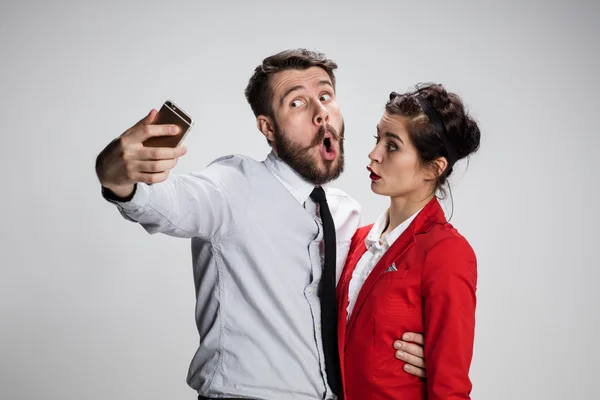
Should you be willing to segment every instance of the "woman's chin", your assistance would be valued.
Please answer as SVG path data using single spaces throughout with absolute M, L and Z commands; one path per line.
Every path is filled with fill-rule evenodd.
M 378 183 L 380 182 L 372 181 L 371 182 L 371 189 L 373 193 L 380 195 L 385 195 L 385 193 L 386 192 L 382 191 L 381 185 Z

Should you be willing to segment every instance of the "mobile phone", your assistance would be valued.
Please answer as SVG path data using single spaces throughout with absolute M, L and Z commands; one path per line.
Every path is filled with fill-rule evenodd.
M 150 138 L 143 142 L 143 145 L 147 147 L 170 147 L 174 148 L 180 145 L 192 127 L 194 122 L 192 118 L 176 104 L 171 100 L 166 100 L 158 112 L 151 125 L 162 125 L 167 124 L 172 125 L 176 125 L 180 128 L 180 132 L 176 135 L 158 136 Z

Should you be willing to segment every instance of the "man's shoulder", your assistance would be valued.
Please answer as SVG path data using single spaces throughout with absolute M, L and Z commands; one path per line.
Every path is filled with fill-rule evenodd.
M 215 175 L 221 177 L 227 176 L 248 178 L 252 175 L 254 170 L 260 166 L 260 162 L 248 156 L 240 154 L 228 154 L 216 158 L 209 162 L 203 170 L 191 173 L 191 175 L 198 176 L 210 176 Z
M 360 203 L 343 190 L 336 188 L 326 187 L 325 189 L 327 200 L 333 214 L 343 219 L 355 217 L 359 219 L 362 213 L 362 207 Z
M 237 154 L 230 154 L 218 157 L 209 162 L 204 169 L 182 175 L 182 179 L 192 179 L 195 183 L 199 180 L 213 185 L 218 186 L 222 189 L 234 189 L 239 191 L 249 187 L 253 175 L 256 168 L 260 163 L 248 156 Z
M 239 154 L 227 154 L 229 155 L 224 155 L 217 158 L 208 163 L 207 167 L 215 165 L 220 165 L 232 167 L 248 167 L 258 165 L 261 163 L 250 156 Z
M 349 194 L 342 190 L 337 188 L 331 187 L 326 187 L 325 189 L 326 195 L 328 199 L 333 198 L 342 199 L 350 201 L 357 202 Z

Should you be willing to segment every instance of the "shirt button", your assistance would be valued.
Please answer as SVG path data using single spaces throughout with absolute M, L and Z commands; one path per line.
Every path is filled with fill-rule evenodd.
M 321 323 L 318 323 L 318 328 L 320 331 L 321 327 Z
M 307 288 L 307 292 L 310 293 L 314 292 L 313 291 L 313 289 L 314 288 L 311 287 Z

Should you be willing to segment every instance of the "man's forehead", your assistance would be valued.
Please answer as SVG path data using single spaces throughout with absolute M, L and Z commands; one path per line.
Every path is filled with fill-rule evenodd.
M 276 98 L 280 97 L 291 88 L 301 86 L 308 89 L 315 86 L 322 86 L 328 84 L 332 86 L 331 79 L 325 70 L 319 67 L 312 67 L 305 70 L 299 70 L 295 69 L 291 70 L 287 70 L 279 72 L 273 76 L 272 85 L 273 92 Z

